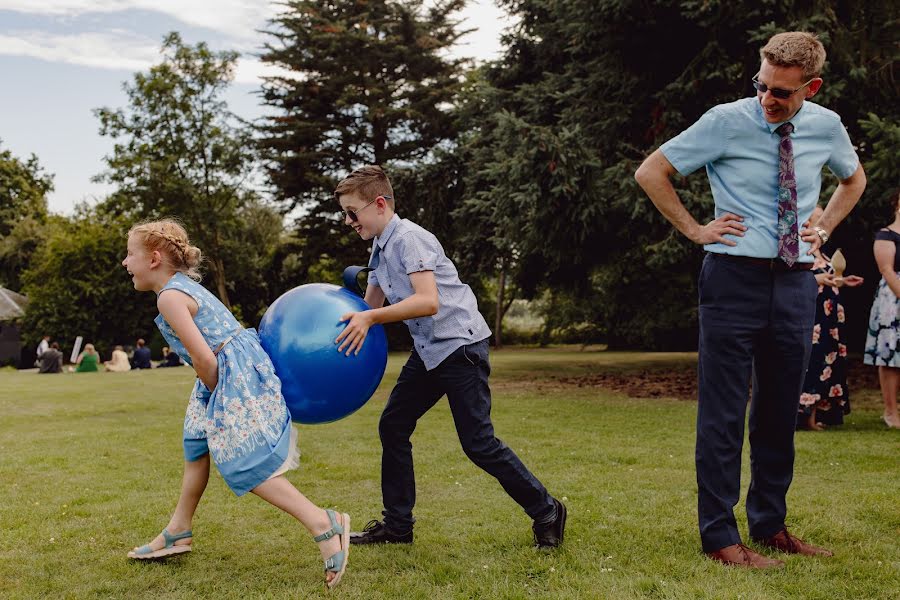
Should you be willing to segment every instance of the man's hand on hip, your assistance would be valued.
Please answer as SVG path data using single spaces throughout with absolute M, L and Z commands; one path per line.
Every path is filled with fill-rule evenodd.
M 704 226 L 698 226 L 692 235 L 688 236 L 690 240 L 698 244 L 705 244 L 721 243 L 728 246 L 736 246 L 737 242 L 725 237 L 727 235 L 733 235 L 742 238 L 747 227 L 741 223 L 743 217 L 730 213 L 725 213 L 720 217 L 708 223 Z
M 813 228 L 805 228 L 800 231 L 800 236 L 801 240 L 811 245 L 807 253 L 808 255 L 812 255 L 823 245 L 823 241 L 818 232 Z

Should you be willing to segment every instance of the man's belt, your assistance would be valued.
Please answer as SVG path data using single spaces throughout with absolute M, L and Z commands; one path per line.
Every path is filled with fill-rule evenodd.
M 772 271 L 802 271 L 811 270 L 813 266 L 813 262 L 797 262 L 790 266 L 782 260 L 778 258 L 762 258 L 733 255 L 718 253 L 709 253 L 715 257 L 730 261 L 758 267 L 762 267 Z

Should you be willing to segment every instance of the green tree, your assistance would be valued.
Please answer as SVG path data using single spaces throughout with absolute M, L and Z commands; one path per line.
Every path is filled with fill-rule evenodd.
M 204 42 L 193 46 L 185 45 L 176 32 L 165 37 L 162 47 L 163 60 L 147 72 L 134 75 L 132 83 L 124 85 L 130 104 L 124 109 L 101 108 L 94 111 L 101 124 L 101 134 L 117 139 L 112 156 L 105 157 L 108 169 L 99 179 L 116 184 L 118 188 L 105 205 L 109 210 L 130 215 L 136 219 L 173 215 L 182 219 L 194 241 L 205 253 L 215 292 L 229 306 L 228 239 L 243 229 L 239 216 L 244 208 L 260 201 L 252 186 L 254 160 L 251 130 L 229 111 L 222 95 L 232 79 L 238 54 L 234 52 L 212 53 Z
M 61 340 L 72 340 L 80 334 L 106 356 L 114 344 L 128 344 L 138 337 L 149 338 L 154 331 L 153 318 L 157 314 L 154 295 L 136 292 L 130 279 L 122 266 L 130 220 L 81 205 L 74 217 L 51 217 L 46 241 L 37 252 L 29 268 L 23 273 L 24 291 L 29 299 L 23 324 L 27 339 L 36 342 L 44 331 Z
M 427 4 L 422 0 L 401 1 L 318 0 L 292 0 L 285 3 L 286 10 L 270 24 L 267 32 L 272 38 L 262 54 L 262 60 L 292 72 L 289 76 L 266 78 L 261 97 L 275 112 L 261 126 L 261 145 L 276 198 L 301 209 L 295 236 L 303 240 L 302 269 L 294 274 L 306 281 L 311 269 L 331 273 L 344 265 L 365 262 L 365 246 L 352 239 L 337 217 L 339 208 L 331 196 L 338 179 L 364 163 L 377 163 L 398 171 L 429 160 L 434 150 L 455 137 L 456 125 L 450 110 L 461 85 L 465 60 L 448 58 L 446 51 L 464 32 L 457 29 L 453 14 L 465 5 L 465 0 L 448 0 Z M 398 210 L 409 215 L 425 204 L 397 184 Z
M 818 32 L 829 51 L 824 90 L 816 101 L 840 113 L 865 163 L 877 161 L 883 170 L 871 172 L 867 198 L 882 199 L 898 187 L 896 177 L 884 176 L 896 162 L 893 141 L 898 120 L 896 57 L 897 4 L 866 0 L 798 3 L 698 2 L 662 0 L 503 0 L 499 3 L 518 18 L 518 25 L 505 37 L 506 53 L 483 73 L 489 88 L 476 88 L 467 99 L 478 109 L 469 113 L 466 141 L 460 148 L 468 165 L 463 206 L 457 214 L 481 216 L 469 221 L 468 236 L 492 239 L 495 256 L 510 252 L 518 259 L 513 276 L 528 296 L 547 289 L 584 304 L 589 309 L 579 315 L 599 323 L 613 347 L 685 348 L 696 344 L 695 281 L 703 251 L 673 231 L 633 182 L 633 173 L 642 159 L 661 143 L 684 129 L 711 106 L 754 94 L 749 80 L 759 67 L 758 49 L 776 31 L 802 29 Z M 706 179 L 700 174 L 674 181 L 689 211 L 700 220 L 712 217 L 712 200 Z M 857 238 L 870 247 L 875 213 L 884 210 L 874 202 L 859 209 L 837 233 L 837 240 Z M 867 144 L 865 127 L 878 134 L 878 143 Z
M 229 297 L 233 300 L 232 310 L 238 318 L 248 326 L 256 326 L 269 304 L 281 294 L 292 286 L 283 284 L 282 278 L 272 269 L 285 232 L 282 214 L 272 207 L 259 201 L 251 201 L 239 208 L 235 214 L 234 226 L 225 231 L 222 248 L 225 257 L 224 261 L 229 273 Z
M 53 189 L 52 176 L 44 172 L 34 154 L 24 161 L 16 157 L 8 150 L 0 150 L 0 285 L 19 291 L 21 285 L 20 274 L 27 268 L 33 255 L 43 239 L 48 212 L 46 195 Z

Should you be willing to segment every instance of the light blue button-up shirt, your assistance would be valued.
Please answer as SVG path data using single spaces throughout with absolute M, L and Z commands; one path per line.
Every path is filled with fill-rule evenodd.
M 411 221 L 394 215 L 380 235 L 375 238 L 369 263 L 368 285 L 380 286 L 390 304 L 396 304 L 412 295 L 414 291 L 409 275 L 416 272 L 433 271 L 438 290 L 439 310 L 435 315 L 406 320 L 417 352 L 428 370 L 433 369 L 460 347 L 486 339 L 492 334 L 488 325 L 478 310 L 475 296 L 470 287 L 461 282 L 454 264 L 446 255 L 440 243 L 433 234 Z
M 744 217 L 743 224 L 748 228 L 743 237 L 727 236 L 738 244 L 733 247 L 718 243 L 705 245 L 704 249 L 710 252 L 762 258 L 777 258 L 779 136 L 775 131 L 781 123 L 767 123 L 757 97 L 752 97 L 713 107 L 690 127 L 661 146 L 660 150 L 679 173 L 686 176 L 702 166 L 706 167 L 715 204 L 716 219 L 727 212 Z M 792 135 L 797 192 L 799 224 L 807 222 L 819 199 L 823 166 L 827 166 L 842 181 L 857 171 L 859 160 L 837 113 L 806 100 L 790 122 L 795 126 Z M 800 240 L 800 262 L 813 262 L 813 257 L 806 254 L 810 245 Z

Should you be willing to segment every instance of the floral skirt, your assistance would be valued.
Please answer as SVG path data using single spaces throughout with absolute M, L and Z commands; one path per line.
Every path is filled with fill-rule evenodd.
M 193 461 L 209 453 L 226 483 L 236 495 L 242 495 L 272 477 L 297 466 L 296 431 L 291 425 L 290 414 L 281 393 L 281 385 L 268 356 L 262 349 L 255 330 L 244 330 L 228 342 L 218 354 L 218 385 L 211 392 L 198 378 L 189 401 L 184 424 L 184 447 L 186 460 Z
M 816 421 L 829 425 L 838 425 L 843 423 L 843 416 L 850 412 L 849 391 L 847 384 L 847 348 L 842 338 L 845 315 L 839 294 L 833 288 L 820 286 L 820 291 L 817 297 L 816 321 L 814 326 L 810 359 L 799 403 L 798 427 L 805 427 L 812 412 L 816 410 Z
M 896 367 L 900 368 L 900 351 L 898 351 L 898 342 L 900 331 L 900 301 L 883 278 L 879 283 L 874 302 L 871 309 L 864 355 L 864 363 L 870 365 Z

